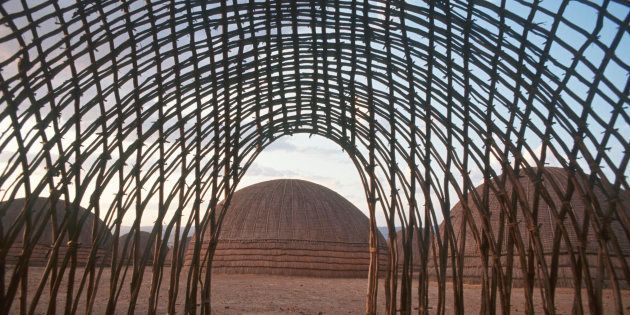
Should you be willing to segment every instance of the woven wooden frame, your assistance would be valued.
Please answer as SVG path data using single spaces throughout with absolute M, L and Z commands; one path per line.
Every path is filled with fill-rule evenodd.
M 155 313 L 158 303 L 168 303 L 168 311 L 174 314 L 180 277 L 187 279 L 186 311 L 211 313 L 210 273 L 201 276 L 199 263 L 183 269 L 180 244 L 192 229 L 199 240 L 202 225 L 210 228 L 215 241 L 220 231 L 223 212 L 215 205 L 229 199 L 249 165 L 265 147 L 280 137 L 303 132 L 327 137 L 346 151 L 360 173 L 369 207 L 372 245 L 365 313 L 376 313 L 378 274 L 375 212 L 384 211 L 389 226 L 391 252 L 385 284 L 386 308 L 391 315 L 399 308 L 410 314 L 413 293 L 420 297 L 419 313 L 428 312 L 429 261 L 436 267 L 440 292 L 437 313 L 445 313 L 446 279 L 453 279 L 453 310 L 464 313 L 462 272 L 465 261 L 455 246 L 449 206 L 460 200 L 472 200 L 483 216 L 489 216 L 488 191 L 501 195 L 508 235 L 520 235 L 512 221 L 520 204 L 531 241 L 512 236 L 509 250 L 530 268 L 523 287 L 528 312 L 533 312 L 533 297 L 539 289 L 545 312 L 554 313 L 554 265 L 545 261 L 536 221 L 537 201 L 529 207 L 518 179 L 525 175 L 537 184 L 535 200 L 550 200 L 548 190 L 540 183 L 545 165 L 552 161 L 569 172 L 565 201 L 576 195 L 585 201 L 589 227 L 597 232 L 600 249 L 597 260 L 608 272 L 617 312 L 625 310 L 620 293 L 620 279 L 630 279 L 628 265 L 611 259 L 620 256 L 618 235 L 630 239 L 630 220 L 621 208 L 624 191 L 628 189 L 628 99 L 629 91 L 627 47 L 630 19 L 625 1 L 553 1 L 553 6 L 537 1 L 354 1 L 195 1 L 173 0 L 139 1 L 39 1 L 14 0 L 0 4 L 0 149 L 1 155 L 0 200 L 9 202 L 19 196 L 27 198 L 21 217 L 0 231 L 0 312 L 33 313 L 37 304 L 46 303 L 50 314 L 63 302 L 66 313 L 91 312 L 77 309 L 80 296 L 92 302 L 98 290 L 109 290 L 108 314 L 121 310 L 116 292 L 130 276 L 133 290 L 127 312 L 134 312 L 145 269 L 151 269 L 151 291 L 148 313 Z M 479 245 L 484 313 L 510 307 L 512 265 L 503 266 L 493 259 L 497 246 L 487 220 L 478 225 L 467 223 Z M 31 217 L 34 198 L 39 197 L 65 201 L 68 211 L 53 232 L 56 240 L 36 295 L 28 295 L 29 260 L 42 225 L 34 220 L 56 220 L 55 216 Z M 77 269 L 78 237 L 83 220 L 77 215 L 80 205 L 104 220 L 113 234 L 111 267 L 90 263 L 83 269 Z M 584 274 L 592 260 L 576 245 L 571 270 L 585 281 L 575 283 L 575 312 L 601 313 L 602 281 L 597 275 Z M 133 217 L 135 231 L 149 214 L 154 223 L 151 239 L 143 249 L 137 236 L 120 243 L 122 217 Z M 395 225 L 403 225 L 402 267 L 399 272 L 396 250 Z M 5 260 L 13 244 L 25 243 L 16 264 L 8 267 Z M 417 238 L 420 271 L 411 269 L 412 238 Z M 566 202 L 553 209 L 559 223 L 573 212 Z M 165 267 L 166 242 L 174 234 L 173 263 Z M 106 287 L 97 285 L 101 268 L 111 268 L 112 278 Z M 123 262 L 117 254 L 120 246 L 131 249 L 133 263 Z M 489 185 L 480 195 L 474 188 L 497 178 L 512 185 Z M 214 242 L 209 251 L 195 253 L 211 268 Z M 608 233 L 612 219 L 622 222 L 623 234 Z M 592 195 L 599 188 L 608 198 L 605 208 Z M 159 286 L 169 286 L 170 298 L 158 301 Z M 93 245 L 110 232 L 93 228 Z M 567 233 L 563 223 L 555 227 L 560 239 Z M 443 216 L 446 233 L 434 233 Z M 43 288 L 50 287 L 50 300 L 40 299 Z M 581 19 L 572 14 L 576 6 L 588 15 Z M 577 173 L 587 175 L 587 184 L 574 180 Z M 419 280 L 418 292 L 412 292 L 411 279 Z M 56 302 L 56 293 L 64 291 L 66 301 Z M 171 268 L 168 280 L 161 277 L 163 269 Z M 155 246 L 154 257 L 142 253 Z M 586 290 L 588 298 L 582 302 L 581 289 Z

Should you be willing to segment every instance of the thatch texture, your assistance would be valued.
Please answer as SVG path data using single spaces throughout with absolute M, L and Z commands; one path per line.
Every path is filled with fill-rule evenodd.
M 629 170 L 628 112 L 630 8 L 626 0 L 490 1 L 443 0 L 439 1 L 195 1 L 181 0 L 39 1 L 10 0 L 0 2 L 0 199 L 5 202 L 19 195 L 33 200 L 46 191 L 57 191 L 73 204 L 103 204 L 102 212 L 119 232 L 123 219 L 153 223 L 154 235 L 167 226 L 173 235 L 203 228 L 201 217 L 219 217 L 214 202 L 230 198 L 247 170 L 266 147 L 281 137 L 303 133 L 327 138 L 348 154 L 363 184 L 370 221 L 370 248 L 377 247 L 376 215 L 385 215 L 389 226 L 436 226 L 440 217 L 449 216 L 450 204 L 474 189 L 480 178 L 488 180 L 505 171 L 509 184 L 518 184 L 519 169 L 555 164 L 585 173 L 597 183 L 567 195 L 589 196 L 608 179 L 611 203 L 619 210 L 620 192 L 630 188 L 627 178 Z M 185 279 L 187 309 L 211 313 L 211 278 L 198 279 L 202 265 L 194 263 L 189 272 L 177 265 L 170 279 L 160 278 L 160 268 L 153 268 L 149 312 L 155 312 L 159 303 L 168 303 L 168 313 L 175 313 L 180 279 Z M 0 310 L 30 312 L 38 301 L 27 293 L 28 269 L 24 260 L 15 268 L 5 291 L 0 289 Z M 510 288 L 495 285 L 484 275 L 482 313 L 510 307 Z M 54 286 L 54 294 L 65 290 L 68 303 L 96 297 L 96 269 L 80 280 L 86 296 L 75 294 L 75 283 Z M 576 312 L 601 313 L 602 292 L 595 285 L 587 287 L 587 300 L 576 290 Z M 377 311 L 378 253 L 371 250 L 366 313 L 373 314 Z M 464 313 L 463 294 L 456 297 L 450 310 L 444 294 L 440 294 L 436 313 Z M 548 285 L 540 295 L 546 312 L 554 312 L 553 287 Z M 595 230 L 615 230 L 606 219 L 589 210 Z M 428 310 L 426 276 L 417 290 L 420 311 Z M 123 286 L 125 269 L 115 266 L 110 287 Z M 118 312 L 118 291 L 111 290 L 107 314 Z M 533 286 L 528 283 L 525 312 L 534 312 Z M 134 312 L 141 284 L 134 285 L 127 312 Z M 443 267 L 438 275 L 441 293 L 446 291 L 445 278 L 454 272 Z M 627 310 L 618 288 L 613 287 L 617 312 Z M 165 284 L 173 294 L 166 300 L 154 293 Z M 396 275 L 390 275 L 386 292 L 394 298 Z M 246 231 L 258 231 L 269 222 L 249 222 Z M 630 235 L 630 219 L 623 212 L 622 223 L 625 236 Z M 12 237 L 0 244 L 2 253 L 20 240 Z M 130 276 L 141 280 L 145 267 L 132 269 Z M 283 232 L 288 218 L 269 225 Z M 387 312 L 396 313 L 396 305 L 386 297 Z M 412 313 L 411 302 L 399 306 L 403 313 Z M 491 259 L 486 248 L 478 254 L 483 262 Z M 536 242 L 532 252 L 542 256 L 543 245 Z M 517 208 L 511 204 L 497 212 L 504 215 Z M 62 272 L 74 275 L 77 269 L 71 265 Z M 456 283 L 453 291 L 464 292 L 464 284 Z M 542 192 L 556 193 L 546 184 Z M 587 231 L 574 234 L 591 239 Z M 318 220 L 308 214 L 309 226 Z M 401 290 L 411 294 L 411 285 Z
M 273 180 L 252 185 L 235 192 L 225 216 L 213 262 L 213 271 L 227 273 L 256 273 L 286 275 L 330 277 L 366 277 L 369 263 L 368 250 L 369 225 L 367 217 L 351 203 L 340 195 L 324 186 L 301 180 L 289 179 L 285 180 Z M 385 261 L 386 243 L 379 233 L 379 245 L 381 249 L 381 263 Z M 194 238 L 185 257 L 188 265 L 193 257 Z M 207 250 L 210 236 L 206 234 L 201 249 L 202 256 Z
M 413 234 L 411 242 L 411 251 L 407 254 L 412 256 L 412 260 L 411 265 L 414 270 L 419 270 L 421 261 L 420 258 L 420 253 L 421 253 L 418 240 L 418 233 L 422 233 L 422 230 L 415 227 L 414 228 Z M 405 231 L 401 230 L 396 233 L 396 251 L 397 257 L 398 267 L 401 268 L 403 264 L 404 256 L 405 251 L 404 248 L 403 240 L 406 240 L 406 235 L 403 235 L 403 232 L 407 233 L 406 229 Z
M 490 183 L 488 203 L 488 216 L 494 241 L 498 245 L 502 266 L 506 265 L 508 253 L 506 249 L 512 233 L 518 236 L 528 250 L 531 239 L 530 231 L 534 230 L 538 233 L 547 265 L 551 266 L 553 254 L 558 253 L 557 286 L 573 286 L 576 276 L 570 263 L 571 254 L 578 260 L 581 248 L 591 278 L 597 277 L 601 265 L 603 273 L 609 272 L 599 263 L 598 256 L 602 246 L 607 246 L 616 275 L 623 287 L 630 287 L 630 283 L 621 269 L 622 259 L 630 264 L 630 241 L 619 220 L 622 210 L 626 216 L 630 216 L 630 200 L 627 194 L 622 194 L 621 208 L 611 214 L 609 231 L 597 233 L 592 226 L 593 217 L 588 215 L 587 207 L 599 208 L 603 211 L 609 211 L 609 200 L 602 189 L 597 188 L 593 190 L 595 199 L 590 202 L 578 194 L 573 194 L 568 203 L 567 214 L 561 219 L 553 213 L 560 215 L 562 211 L 563 199 L 566 194 L 569 180 L 567 170 L 549 167 L 544 169 L 540 189 L 550 194 L 548 199 L 540 197 L 538 207 L 534 209 L 535 183 L 525 175 L 520 176 L 519 183 L 525 194 L 528 211 L 538 211 L 534 228 L 528 226 L 521 203 L 514 209 L 516 225 L 501 210 L 507 208 L 499 196 L 500 192 L 492 192 L 500 183 L 500 178 L 496 178 Z M 483 268 L 480 257 L 481 249 L 491 247 L 487 244 L 480 247 L 472 231 L 473 224 L 481 232 L 483 228 L 482 216 L 486 213 L 473 201 L 472 192 L 467 199 L 470 216 L 465 222 L 465 204 L 460 201 L 451 210 L 451 219 L 457 250 L 463 245 L 463 277 L 465 282 L 480 282 Z M 512 271 L 515 285 L 523 285 L 524 273 L 516 249 L 513 253 L 514 267 Z M 587 177 L 582 174 L 577 174 L 574 179 L 574 187 L 585 187 L 589 185 Z M 502 187 L 508 196 L 512 193 L 513 185 L 507 181 Z M 483 196 L 484 185 L 480 185 L 475 191 L 479 196 Z M 440 228 L 440 235 L 444 236 L 446 223 L 441 223 Z M 566 231 L 564 235 L 555 222 L 561 222 Z M 618 244 L 622 255 L 617 255 L 614 247 Z M 605 273 L 602 281 L 606 282 L 610 275 Z M 558 238 L 557 247 L 554 251 L 554 238 Z M 499 234 L 501 225 L 504 229 L 500 238 Z M 608 240 L 602 235 L 608 234 Z M 466 234 L 461 234 L 464 227 Z M 510 229 L 517 226 L 518 230 Z M 614 241 L 609 238 L 614 235 Z M 536 282 L 540 281 L 538 274 Z M 449 269 L 451 262 L 448 258 Z
M 26 245 L 34 247 L 27 261 L 30 266 L 45 266 L 49 260 L 56 237 L 65 231 L 65 237 L 59 241 L 59 250 L 57 254 L 58 259 L 63 259 L 68 249 L 68 236 L 67 223 L 71 215 L 69 210 L 73 205 L 68 205 L 62 200 L 58 200 L 52 208 L 49 198 L 37 198 L 32 200 L 30 206 L 31 227 L 30 240 Z M 109 264 L 111 257 L 111 245 L 112 235 L 103 220 L 97 219 L 97 238 L 93 241 L 94 214 L 79 206 L 76 216 L 79 230 L 76 240 L 77 260 L 78 265 L 86 265 L 91 254 L 96 264 Z M 22 254 L 25 244 L 22 236 L 24 232 L 24 215 L 25 199 L 21 198 L 0 203 L 0 217 L 3 233 L 1 238 L 6 239 L 12 234 L 17 233 L 16 241 L 9 248 L 5 259 L 8 264 L 15 264 Z M 11 228 L 16 226 L 22 226 L 19 230 Z M 57 229 L 53 235 L 53 225 Z M 91 251 L 96 247 L 95 253 Z
M 180 242 L 179 246 L 180 260 L 180 264 L 186 252 L 188 245 L 193 237 L 188 237 L 181 241 Z M 174 246 L 170 245 L 172 246 L 169 246 L 168 251 L 166 254 L 164 264 L 171 266 L 173 262 Z
M 130 263 L 133 261 L 134 253 L 134 244 L 138 244 L 139 253 L 138 258 L 142 260 L 142 257 L 146 255 L 146 260 L 145 260 L 147 264 L 152 264 L 154 259 L 155 247 L 155 239 L 149 244 L 151 233 L 145 231 L 137 230 L 133 230 L 126 234 L 122 235 L 119 239 L 118 256 L 122 263 Z M 137 232 L 139 239 L 138 243 L 135 243 L 135 236 Z

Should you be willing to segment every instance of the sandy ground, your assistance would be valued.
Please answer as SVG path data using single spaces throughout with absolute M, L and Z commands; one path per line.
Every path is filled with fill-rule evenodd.
M 237 275 L 215 274 L 213 278 L 213 312 L 217 314 L 362 314 L 364 307 L 366 287 L 366 279 L 330 279 L 252 275 Z M 104 314 L 109 296 L 109 269 L 105 269 L 99 282 L 101 286 L 93 306 L 93 314 Z M 481 288 L 476 285 L 465 285 L 465 305 L 467 313 L 479 313 L 481 298 Z M 571 289 L 559 288 L 556 295 L 557 307 L 560 314 L 569 314 L 573 300 L 573 293 Z M 146 313 L 152 273 L 146 271 L 135 313 Z M 117 303 L 116 314 L 126 314 L 130 301 L 129 274 Z M 168 299 L 168 270 L 166 270 L 158 301 L 158 314 L 166 314 L 166 306 Z M 29 280 L 29 302 L 37 288 L 44 268 L 31 268 Z M 524 296 L 521 289 L 516 288 L 513 292 L 512 313 L 518 314 L 524 312 Z M 183 313 L 183 296 L 185 295 L 186 277 L 182 272 L 180 291 L 177 307 L 178 314 Z M 604 290 L 605 314 L 613 313 L 614 309 L 612 291 Z M 34 314 L 45 314 L 49 299 L 48 291 L 46 288 Z M 433 310 L 437 303 L 437 284 L 430 283 L 429 300 Z M 62 292 L 57 297 L 59 314 L 63 313 L 66 283 L 62 282 Z M 452 296 L 452 286 L 447 287 L 447 313 L 453 313 Z M 624 311 L 630 313 L 630 290 L 622 291 L 622 300 L 627 301 Z M 384 313 L 384 298 L 383 281 L 379 287 L 379 297 L 380 313 Z M 10 314 L 19 313 L 19 301 L 16 297 Z M 84 297 L 79 304 L 77 313 L 82 314 L 86 312 Z M 541 307 L 539 293 L 535 305 Z M 537 313 L 542 313 L 542 308 L 538 308 Z

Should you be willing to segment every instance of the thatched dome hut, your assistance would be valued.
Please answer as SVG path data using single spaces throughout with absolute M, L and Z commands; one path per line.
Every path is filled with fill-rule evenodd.
M 117 260 L 125 264 L 129 264 L 133 263 L 134 251 L 135 233 L 138 233 L 141 252 L 139 258 L 141 261 L 146 252 L 147 258 L 144 265 L 150 265 L 154 264 L 156 240 L 154 237 L 153 243 L 149 245 L 151 232 L 141 230 L 139 231 L 132 230 L 129 232 L 119 237 Z M 166 251 L 161 254 L 163 258 L 163 265 L 168 266 L 172 265 L 173 261 L 173 244 L 167 242 L 166 247 Z M 180 240 L 180 244 L 183 248 L 180 247 L 180 253 L 185 253 L 187 245 L 190 241 L 191 237 Z M 163 238 L 161 245 L 164 245 L 165 240 Z M 180 265 L 182 260 L 180 258 Z
M 572 286 L 574 277 L 570 263 L 569 254 L 577 254 L 577 247 L 584 247 L 592 277 L 597 274 L 599 242 L 591 223 L 584 224 L 587 203 L 579 192 L 575 190 L 570 201 L 571 213 L 573 213 L 579 229 L 588 229 L 584 245 L 577 236 L 583 234 L 577 231 L 568 215 L 564 219 L 563 224 L 567 231 L 569 243 L 562 238 L 559 244 L 559 259 L 557 281 L 557 286 Z M 556 232 L 555 218 L 552 210 L 560 211 L 563 198 L 567 191 L 568 173 L 565 169 L 548 167 L 544 170 L 541 188 L 549 194 L 550 204 L 542 196 L 539 200 L 537 226 L 548 267 L 550 265 Z M 479 282 L 482 272 L 482 263 L 480 259 L 480 248 L 473 235 L 470 224 L 466 225 L 465 235 L 461 235 L 465 212 L 463 203 L 459 202 L 451 210 L 451 217 L 456 246 L 459 248 L 464 241 L 464 282 Z M 626 217 L 630 217 L 630 200 L 627 194 L 623 194 L 621 209 L 617 208 L 617 212 L 611 219 L 611 232 L 618 241 L 623 257 L 615 256 L 613 248 L 609 246 L 615 268 L 619 268 L 624 260 L 630 265 L 630 242 L 619 221 L 619 215 L 623 211 Z M 504 226 L 504 232 L 502 243 L 501 260 L 503 267 L 507 258 L 506 246 L 508 239 L 508 221 L 501 222 L 500 215 L 503 203 L 490 188 L 489 199 L 489 220 L 495 240 L 499 243 L 499 227 Z M 527 249 L 529 240 L 529 230 L 520 203 L 516 210 L 516 220 L 521 239 Z M 524 193 L 529 208 L 533 208 L 535 185 L 523 171 L 519 181 Z M 468 205 L 471 215 L 470 219 L 481 232 L 482 225 L 480 209 L 469 194 Z M 523 283 L 523 273 L 517 256 L 515 256 L 513 270 L 514 285 Z M 601 189 L 595 188 L 595 198 L 602 209 L 607 209 L 609 204 L 607 198 Z M 575 182 L 585 188 L 589 179 L 584 175 L 578 175 Z M 513 185 L 508 179 L 504 187 L 509 196 L 512 192 Z M 477 195 L 483 196 L 484 184 L 476 188 Z M 440 225 L 440 235 L 445 235 L 445 222 Z M 616 272 L 619 279 L 626 279 L 620 269 Z M 500 182 L 496 179 L 490 183 L 495 187 Z M 628 286 L 627 279 L 622 281 L 621 285 Z M 513 255 L 519 255 L 515 247 Z M 605 279 L 610 277 L 606 274 Z
M 182 253 L 186 254 L 185 253 L 187 248 L 192 238 L 193 237 L 187 237 L 181 240 L 180 241 L 179 248 L 180 258 L 183 257 Z M 172 265 L 174 258 L 174 244 L 170 244 L 168 251 L 165 257 L 165 265 Z M 181 258 L 179 261 L 180 265 L 182 261 L 182 259 Z
M 134 251 L 135 234 L 138 233 L 139 235 L 139 243 L 140 247 L 143 251 L 142 254 L 144 254 L 144 249 L 146 249 L 148 244 L 149 240 L 150 233 L 143 231 L 132 231 L 123 235 L 119 237 L 117 250 L 118 254 L 118 260 L 124 263 L 130 263 L 133 261 Z M 154 244 L 148 248 L 148 256 L 147 264 L 152 264 L 154 252 Z
M 36 243 L 28 260 L 30 265 L 37 266 L 43 266 L 47 263 L 54 241 L 52 234 L 52 215 L 56 219 L 57 230 L 61 225 L 67 210 L 65 201 L 59 199 L 52 208 L 48 198 L 35 198 L 30 201 L 31 231 L 31 241 Z M 96 244 L 95 260 L 96 264 L 109 264 L 111 259 L 111 246 L 112 235 L 104 222 L 97 218 L 97 233 L 102 236 L 94 242 L 92 237 L 94 220 L 95 215 L 80 207 L 76 218 L 84 223 L 79 222 L 80 230 L 77 241 L 77 260 L 79 265 L 86 264 L 94 246 Z M 10 228 L 16 226 L 22 226 L 5 257 L 8 264 L 16 263 L 22 253 L 24 224 L 20 218 L 25 204 L 25 198 L 21 198 L 0 203 L 0 219 L 2 226 L 2 237 L 5 238 L 15 231 Z M 62 258 L 66 255 L 68 237 L 66 236 L 59 248 L 58 257 Z M 43 227 L 43 231 L 36 240 L 35 233 Z
M 347 200 L 335 192 L 323 186 L 302 180 L 283 179 L 264 182 L 246 187 L 234 193 L 230 206 L 225 216 L 213 262 L 213 271 L 225 273 L 254 273 L 288 275 L 330 277 L 366 277 L 369 264 L 369 220 L 363 213 Z M 386 243 L 379 233 L 380 258 L 382 267 L 386 262 Z M 190 265 L 193 258 L 195 240 L 193 238 L 186 254 L 186 264 Z M 209 235 L 205 235 L 201 247 L 201 254 L 207 252 Z
M 144 255 L 147 254 L 146 265 L 152 265 L 154 260 L 156 241 L 155 236 L 151 244 L 149 244 L 151 238 L 151 232 L 139 230 L 133 230 L 128 233 L 123 235 L 119 238 L 118 253 L 118 260 L 124 263 L 133 263 L 134 251 L 135 234 L 138 233 L 139 239 L 138 243 L 141 251 L 138 259 L 142 260 Z M 167 252 L 162 254 L 164 258 L 164 264 L 170 264 L 171 260 L 169 257 L 171 249 L 167 247 Z
M 419 229 L 416 227 L 414 227 L 413 236 L 411 242 L 411 248 L 412 262 L 411 267 L 412 265 L 413 270 L 420 270 L 420 249 L 418 241 L 418 233 L 423 233 L 423 229 Z M 407 229 L 406 231 L 401 230 L 396 233 L 396 251 L 399 269 L 402 268 L 404 256 L 403 239 L 407 235 L 403 235 L 403 232 L 408 233 Z M 432 257 L 432 251 L 429 247 L 429 257 Z M 431 259 L 428 259 L 428 262 L 431 262 Z M 421 236 L 424 237 L 424 235 Z

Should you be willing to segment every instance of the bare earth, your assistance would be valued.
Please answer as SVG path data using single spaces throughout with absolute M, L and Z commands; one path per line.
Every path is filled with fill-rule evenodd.
M 213 312 L 219 314 L 363 314 L 366 288 L 366 279 L 329 279 L 256 275 L 237 275 L 213 274 Z M 93 314 L 104 314 L 109 296 L 109 269 L 105 269 L 99 283 L 101 284 L 93 308 Z M 468 313 L 479 313 L 481 298 L 481 288 L 476 285 L 465 285 L 465 305 Z M 569 314 L 573 300 L 573 293 L 571 289 L 559 288 L 556 295 L 557 306 L 559 314 Z M 152 272 L 146 270 L 135 313 L 146 313 Z M 166 306 L 168 299 L 168 291 L 169 267 L 164 273 L 158 304 L 158 314 L 166 314 Z M 129 306 L 130 296 L 129 289 L 130 273 L 117 302 L 116 314 L 126 314 Z M 37 289 L 44 268 L 30 268 L 29 273 L 29 302 Z M 521 289 L 515 288 L 512 297 L 512 313 L 518 314 L 524 312 L 524 299 Z M 604 313 L 614 313 L 614 301 L 611 290 L 604 290 Z M 182 272 L 178 305 L 178 314 L 183 313 L 183 300 L 186 284 L 186 273 Z M 49 298 L 47 286 L 43 294 L 35 314 L 45 314 Z M 65 292 L 66 284 L 62 282 L 61 293 L 57 297 L 58 313 L 62 314 L 65 301 Z M 429 296 L 431 307 L 435 309 L 437 302 L 437 284 L 431 282 Z M 452 296 L 452 288 L 449 284 L 446 291 L 447 303 L 447 313 L 453 313 Z M 384 314 L 384 295 L 382 280 L 379 286 L 379 304 Z M 19 313 L 19 300 L 16 296 L 11 310 L 12 314 Z M 622 291 L 622 300 L 630 305 L 630 290 Z M 86 312 L 84 296 L 79 304 L 77 313 L 82 314 Z M 537 293 L 535 307 L 541 307 L 539 295 Z M 83 273 L 78 272 L 78 278 L 74 293 Z M 624 305 L 626 313 L 630 311 L 629 305 Z M 8 270 L 7 282 L 12 272 Z M 538 308 L 537 313 L 542 313 L 542 308 Z

